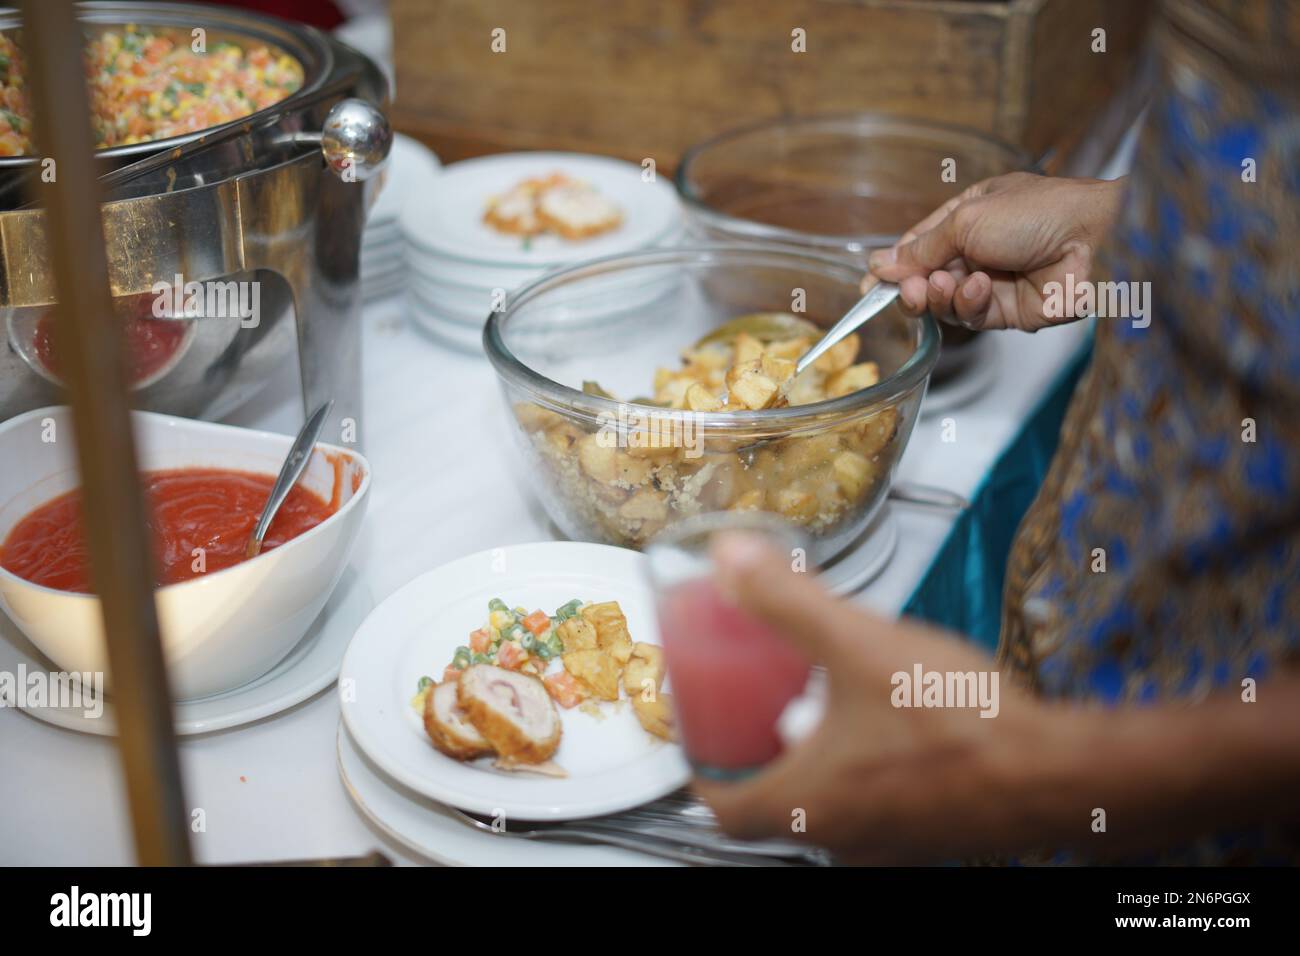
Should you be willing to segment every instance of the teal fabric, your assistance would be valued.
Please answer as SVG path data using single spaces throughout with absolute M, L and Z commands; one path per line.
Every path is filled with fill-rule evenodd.
M 1015 532 L 1044 479 L 1058 443 L 1060 427 L 1073 391 L 1092 354 L 1088 345 L 1066 366 L 978 487 L 968 508 L 958 517 L 932 563 L 903 608 L 903 613 L 964 634 L 990 651 L 996 648 L 1001 624 L 1001 606 L 1005 567 Z

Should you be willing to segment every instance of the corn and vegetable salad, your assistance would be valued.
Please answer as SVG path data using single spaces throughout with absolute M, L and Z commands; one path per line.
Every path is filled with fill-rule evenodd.
M 551 662 L 562 657 L 566 650 L 578 650 L 577 646 L 565 648 L 563 635 L 570 622 L 615 609 L 618 622 L 623 622 L 623 611 L 613 602 L 594 606 L 575 597 L 550 615 L 542 610 L 530 611 L 524 607 L 512 607 L 495 596 L 487 605 L 487 622 L 469 635 L 469 644 L 459 645 L 442 674 L 443 682 L 458 679 L 461 673 L 470 666 L 483 663 L 531 674 L 541 679 L 552 699 L 565 708 L 572 708 L 585 697 L 576 678 L 567 670 L 546 674 Z M 436 682 L 426 675 L 416 687 L 416 708 L 421 708 L 421 695 Z
M 92 113 L 92 126 L 98 148 L 133 144 L 194 132 L 240 118 L 283 100 L 302 86 L 303 72 L 298 60 L 262 45 L 245 47 L 226 41 L 216 41 L 198 53 L 188 32 L 146 28 L 128 24 L 120 30 L 105 31 L 87 39 L 85 61 Z M 0 157 L 31 154 L 31 113 L 26 94 L 24 57 L 18 32 L 0 33 Z

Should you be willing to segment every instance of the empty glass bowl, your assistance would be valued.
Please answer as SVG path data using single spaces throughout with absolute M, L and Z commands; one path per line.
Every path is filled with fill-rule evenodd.
M 864 270 L 869 251 L 891 245 L 901 234 L 946 201 L 980 180 L 1032 166 L 1030 157 L 1018 149 L 975 130 L 952 125 L 865 113 L 780 118 L 729 131 L 688 149 L 677 169 L 676 184 L 687 214 L 688 230 L 696 240 L 772 242 L 850 258 Z M 975 334 L 956 325 L 942 325 L 943 352 L 933 374 L 936 384 L 963 371 L 976 356 L 972 349 L 962 348 Z

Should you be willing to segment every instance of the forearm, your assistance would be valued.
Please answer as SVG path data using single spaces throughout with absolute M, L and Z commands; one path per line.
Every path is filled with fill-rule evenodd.
M 1029 728 L 1028 759 L 1001 777 L 1007 798 L 1038 845 L 1076 847 L 1097 858 L 1158 847 L 1219 829 L 1300 818 L 1300 673 L 1282 671 L 1259 684 L 1257 702 L 1243 702 L 1240 691 L 1228 691 L 1186 708 L 1174 705 L 1110 710 L 1046 704 L 1037 729 Z

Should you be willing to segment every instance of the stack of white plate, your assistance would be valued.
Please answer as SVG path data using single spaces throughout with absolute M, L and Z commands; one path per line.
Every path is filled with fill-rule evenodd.
M 590 259 L 676 242 L 684 229 L 676 194 L 669 181 L 644 175 L 640 166 L 604 157 L 569 153 L 532 152 L 496 155 L 451 164 L 423 188 L 402 196 L 403 204 L 398 219 L 408 270 L 408 298 L 412 319 L 440 340 L 467 351 L 479 352 L 483 324 L 492 310 L 501 307 L 503 296 L 553 270 Z M 527 179 L 545 177 L 555 173 L 588 183 L 619 206 L 624 219 L 614 230 L 583 240 L 568 240 L 548 234 L 526 239 L 497 231 L 482 220 L 489 201 Z
M 402 250 L 402 236 L 398 221 L 404 197 L 426 188 L 428 183 L 440 173 L 441 165 L 436 155 L 421 143 L 401 134 L 395 134 L 383 186 L 367 221 L 363 237 L 361 256 L 362 297 L 366 302 L 397 293 L 405 286 L 406 271 Z

